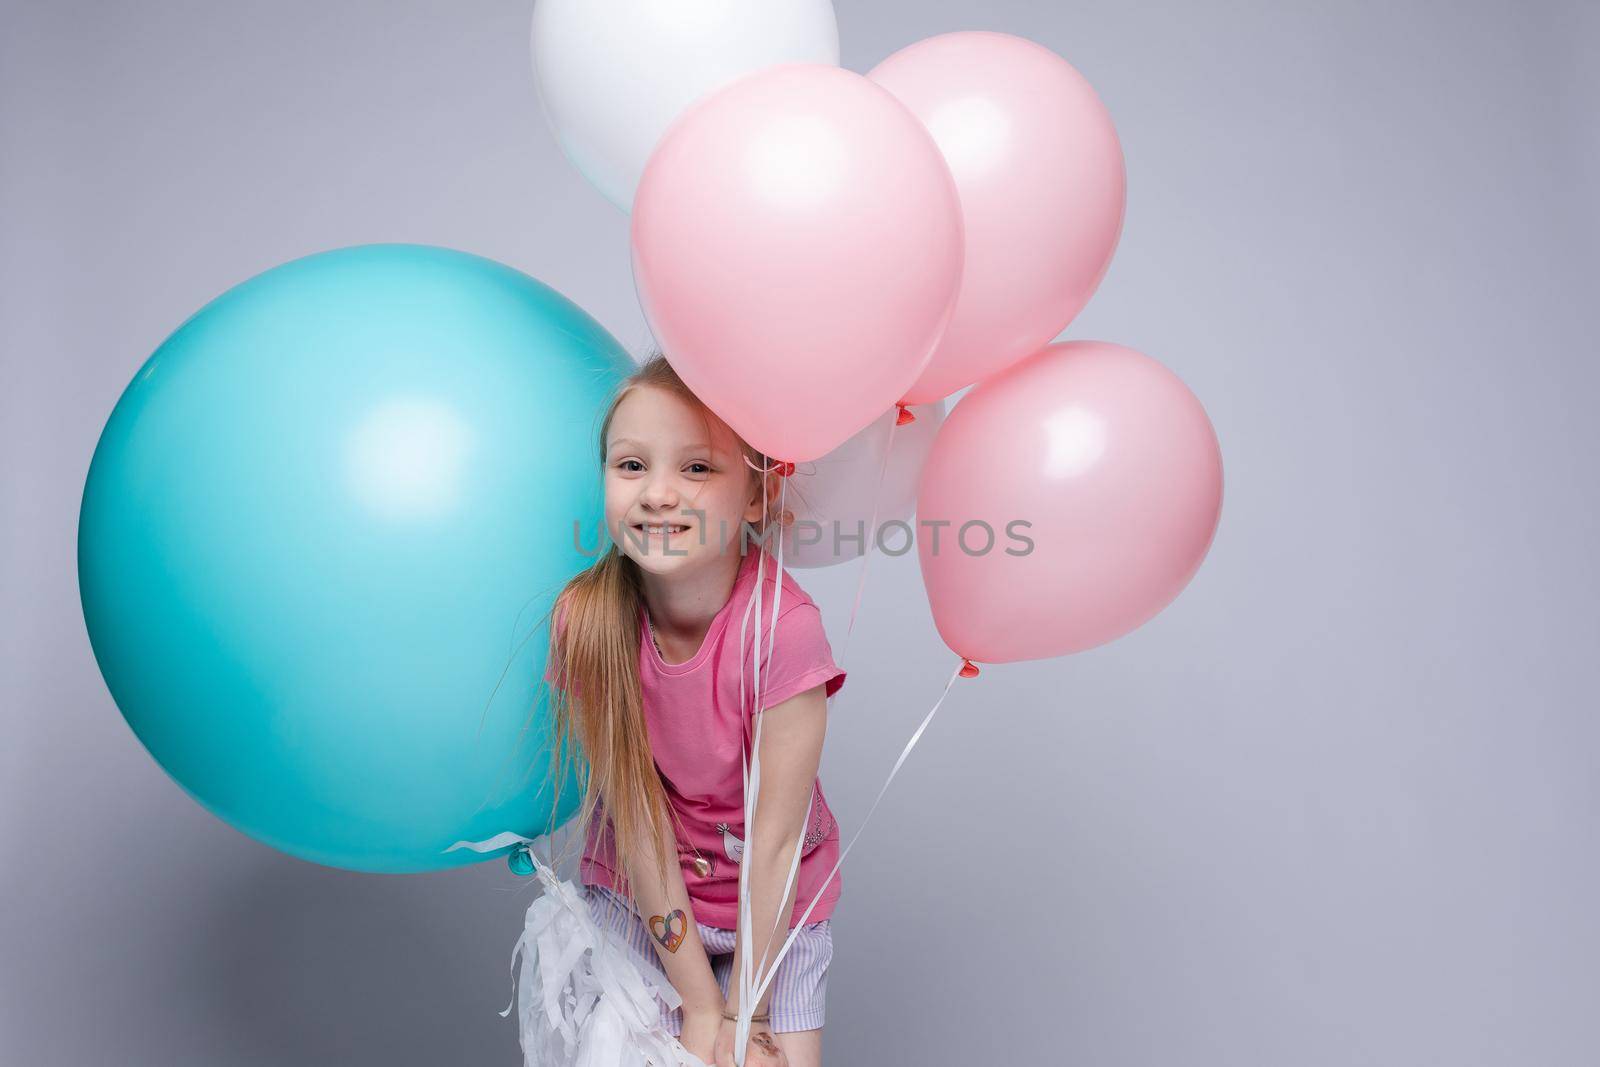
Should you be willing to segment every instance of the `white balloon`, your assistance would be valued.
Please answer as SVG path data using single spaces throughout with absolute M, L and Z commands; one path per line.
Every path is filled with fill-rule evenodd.
M 784 506 L 795 518 L 783 535 L 783 567 L 818 568 L 857 558 L 878 543 L 878 531 L 891 521 L 908 522 L 914 512 L 920 475 L 926 458 L 945 415 L 945 400 L 909 407 L 916 421 L 894 427 L 898 411 L 893 408 L 834 450 L 816 461 L 799 463 L 784 492 Z M 910 530 L 883 530 L 883 547 L 896 554 L 915 545 Z M 876 528 L 872 525 L 874 497 L 878 496 Z M 889 453 L 888 466 L 883 467 L 886 448 Z
M 537 0 L 533 16 L 532 43 L 535 74 L 544 111 L 566 155 L 586 178 L 623 211 L 630 212 L 637 183 L 650 154 L 671 122 L 697 99 L 749 73 L 782 63 L 839 64 L 839 42 L 835 13 L 830 0 Z

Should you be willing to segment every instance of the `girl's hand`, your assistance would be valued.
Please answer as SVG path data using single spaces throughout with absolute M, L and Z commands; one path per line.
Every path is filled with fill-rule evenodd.
M 743 1067 L 788 1067 L 788 1060 L 766 1023 L 751 1023 Z M 737 1023 L 723 1017 L 715 1046 L 715 1067 L 737 1067 L 734 1052 Z
M 709 1067 L 715 1067 L 715 1049 L 723 1019 L 720 1009 L 714 1008 L 698 1012 L 685 1011 L 679 1041 L 688 1051 L 699 1058 Z

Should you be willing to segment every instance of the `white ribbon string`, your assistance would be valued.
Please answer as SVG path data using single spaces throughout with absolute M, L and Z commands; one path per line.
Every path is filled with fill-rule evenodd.
M 796 879 L 804 844 L 804 836 L 810 821 L 815 799 L 815 787 L 813 782 L 811 800 L 796 837 L 795 851 L 779 899 L 779 905 L 773 926 L 764 939 L 763 954 L 751 975 L 753 984 L 755 976 L 763 973 L 771 948 L 771 942 L 787 918 L 782 909 L 782 902 L 787 900 Z M 783 541 L 783 528 L 780 522 L 776 566 L 777 589 L 775 593 L 771 623 L 768 630 L 767 661 L 769 665 L 774 650 L 782 587 L 784 546 Z M 788 480 L 786 476 L 780 486 L 779 515 L 785 510 Z M 759 702 L 755 734 L 758 738 L 765 710 Z M 757 745 L 754 767 L 754 781 L 759 782 L 759 745 Z M 753 992 L 749 1001 L 752 1013 L 759 994 Z M 742 995 L 741 1008 L 745 1002 Z
M 755 820 L 760 783 L 760 742 L 763 720 L 761 664 L 761 631 L 766 551 L 763 543 L 758 549 L 756 584 L 751 603 L 756 621 L 756 630 L 752 644 L 752 706 L 754 710 L 753 738 L 741 762 L 744 780 L 745 842 L 740 871 L 739 914 L 740 963 L 739 974 L 740 1003 L 736 1021 L 735 1044 L 735 1064 L 742 1067 L 757 993 L 752 994 L 756 987 L 749 877 L 751 857 L 755 855 Z M 767 658 L 769 663 L 775 641 L 777 620 L 781 604 L 783 539 L 780 525 L 776 566 L 777 588 L 773 597 L 772 618 L 767 630 Z M 779 900 L 779 922 L 782 917 L 782 901 L 787 899 L 798 870 L 800 853 L 803 848 L 805 827 L 810 823 L 810 805 L 797 839 L 796 847 Z M 764 468 L 749 464 L 762 473 L 763 515 L 767 514 L 769 501 L 766 474 L 776 467 Z M 764 969 L 771 941 L 778 928 L 776 920 L 773 931 L 768 935 L 760 965 Z M 780 513 L 785 502 L 787 484 L 785 480 L 780 493 Z M 741 651 L 749 615 L 748 610 L 741 626 Z M 743 683 L 741 654 L 741 695 Z
M 959 664 L 949 677 L 939 699 L 915 731 L 899 756 L 865 817 L 818 890 L 811 904 L 807 907 L 774 960 L 772 970 L 756 990 L 755 995 L 758 999 L 770 983 L 773 976 L 812 912 L 821 899 L 826 888 L 832 881 L 849 852 L 861 835 L 900 769 L 939 709 L 962 668 Z
M 763 710 L 760 700 L 760 624 L 765 552 L 759 560 L 756 592 L 741 623 L 740 648 L 743 648 L 744 633 L 753 607 L 757 621 L 754 645 L 756 650 L 753 688 L 755 715 L 753 754 L 749 754 L 748 765 L 743 760 L 745 797 L 745 862 L 741 864 L 739 918 L 741 932 L 740 1003 L 735 1037 L 736 1063 L 741 1067 L 754 1005 L 770 984 L 783 957 L 821 898 L 823 891 L 836 874 L 843 859 L 843 853 L 782 946 L 770 969 L 766 969 L 771 942 L 783 926 L 782 902 L 788 899 L 789 891 L 794 884 L 816 800 L 814 783 L 805 821 L 802 825 L 772 928 L 767 935 L 761 961 L 756 970 L 766 975 L 757 986 L 750 966 L 753 953 L 748 876 L 749 857 L 753 855 L 754 815 L 760 780 L 759 751 Z M 899 419 L 891 420 L 874 496 L 873 506 L 866 533 L 869 540 L 864 550 L 846 633 L 837 662 L 842 667 L 861 603 L 887 468 L 892 452 L 895 431 Z M 780 525 L 778 541 L 777 571 L 778 589 L 775 596 L 768 645 L 769 660 L 775 638 L 778 604 L 782 590 L 784 531 Z M 786 478 L 781 488 L 779 515 L 785 508 L 787 482 Z M 901 763 L 922 733 L 920 729 L 901 756 Z M 767 503 L 767 484 L 763 476 L 763 514 Z M 765 474 L 770 468 L 755 467 L 746 457 L 746 463 Z M 827 697 L 830 712 L 836 692 Z M 900 766 L 898 762 L 888 778 L 890 782 Z M 889 785 L 887 780 L 879 794 L 879 801 Z M 851 841 L 852 845 L 861 832 L 859 828 Z M 740 694 L 743 690 L 742 656 Z

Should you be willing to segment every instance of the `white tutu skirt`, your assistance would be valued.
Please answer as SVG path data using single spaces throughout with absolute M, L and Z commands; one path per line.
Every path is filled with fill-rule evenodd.
M 598 926 L 579 887 L 560 879 L 541 861 L 534 866 L 545 891 L 528 907 L 524 929 L 514 949 L 511 963 L 514 997 L 525 1067 L 708 1067 L 662 1026 L 658 998 L 672 1008 L 681 1006 L 682 998 L 666 979 L 619 936 Z

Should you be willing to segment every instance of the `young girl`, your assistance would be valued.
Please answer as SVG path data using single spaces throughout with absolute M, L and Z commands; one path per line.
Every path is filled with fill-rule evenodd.
M 575 737 L 588 763 L 579 822 L 587 831 L 579 875 L 592 915 L 601 926 L 620 933 L 664 974 L 684 1000 L 680 1009 L 661 1008 L 664 1026 L 705 1063 L 732 1067 L 738 1002 L 740 868 L 749 864 L 751 939 L 758 983 L 839 856 L 839 832 L 817 779 L 830 696 L 846 677 L 834 662 L 817 606 L 785 572 L 765 549 L 779 488 L 775 468 L 699 401 L 658 353 L 621 385 L 599 429 L 609 547 L 595 563 L 567 584 L 553 605 L 549 672 L 558 753 Z M 819 1067 L 827 971 L 832 952 L 830 915 L 842 888 L 836 875 L 757 1002 L 743 1061 L 749 1067 Z M 743 753 L 754 746 L 754 697 L 757 567 L 762 570 L 760 774 L 752 852 L 745 853 Z M 797 845 L 801 856 L 796 883 L 780 901 Z M 775 628 L 770 617 L 775 596 L 781 598 Z

